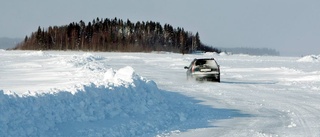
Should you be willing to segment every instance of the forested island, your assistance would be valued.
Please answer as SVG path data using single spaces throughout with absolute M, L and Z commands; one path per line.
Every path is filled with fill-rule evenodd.
M 83 21 L 77 22 L 73 22 L 68 25 L 60 26 L 50 26 L 46 29 L 39 26 L 37 31 L 33 32 L 30 36 L 26 36 L 23 42 L 19 43 L 15 48 L 21 50 L 71 50 L 94 51 L 107 51 L 130 52 L 140 52 L 161 51 L 165 51 L 185 54 L 186 53 L 191 53 L 195 51 L 214 52 L 221 52 L 218 49 L 202 44 L 198 32 L 194 35 L 192 32 L 186 31 L 182 28 L 173 28 L 170 24 L 166 24 L 163 26 L 158 22 L 149 21 L 143 22 L 145 21 L 133 23 L 128 19 L 125 21 L 116 18 L 112 19 L 103 19 L 97 18 L 90 22 L 86 23 Z

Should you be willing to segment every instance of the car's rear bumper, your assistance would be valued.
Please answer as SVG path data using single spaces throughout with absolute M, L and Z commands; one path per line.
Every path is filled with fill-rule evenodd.
M 194 78 L 197 80 L 207 80 L 220 81 L 220 74 L 219 73 L 215 73 L 205 74 L 193 73 L 192 76 Z

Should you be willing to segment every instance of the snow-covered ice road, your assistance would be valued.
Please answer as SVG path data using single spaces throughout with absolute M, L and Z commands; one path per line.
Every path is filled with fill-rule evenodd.
M 198 110 L 198 114 L 194 112 L 179 114 L 180 122 L 170 123 L 167 130 L 163 130 L 161 126 L 150 126 L 140 129 L 139 136 L 146 136 L 155 135 L 160 137 L 167 136 L 199 137 L 220 136 L 228 137 L 232 136 L 277 137 L 316 137 L 320 136 L 320 62 L 312 60 L 303 60 L 297 57 L 278 57 L 218 54 L 211 53 L 190 55 L 157 52 L 151 53 L 109 53 L 97 52 L 89 53 L 83 52 L 35 51 L 1 51 L 0 68 L 0 88 L 5 94 L 36 95 L 35 91 L 39 92 L 60 89 L 76 92 L 74 89 L 90 83 L 101 84 L 97 79 L 106 79 L 106 75 L 110 73 L 109 68 L 117 70 L 130 65 L 138 75 L 155 82 L 159 89 L 166 91 L 164 96 L 179 108 L 179 101 L 183 101 L 182 96 L 198 101 L 189 108 L 204 107 Z M 221 83 L 188 81 L 183 67 L 189 65 L 193 58 L 214 57 L 221 66 Z M 154 121 L 161 117 L 154 115 Z M 147 121 L 148 124 L 162 124 Z M 81 67 L 91 71 L 82 71 Z M 130 81 L 131 79 L 124 76 L 125 80 Z M 138 134 L 138 129 L 131 134 Z M 121 71 L 132 71 L 128 68 Z M 132 126 L 144 125 L 136 123 Z M 176 111 L 172 109 L 163 111 Z M 80 135 L 71 133 L 67 135 Z M 182 110 L 185 104 L 181 104 Z M 93 126 L 94 122 L 88 125 Z M 5 120 L 0 118 L 0 122 Z M 113 123 L 117 123 L 116 118 Z M 69 65 L 71 61 L 73 66 Z M 147 129 L 151 127 L 155 129 Z
M 139 74 L 155 81 L 160 88 L 180 93 L 197 99 L 203 101 L 202 104 L 211 106 L 214 108 L 222 108 L 235 109 L 251 116 L 247 117 L 236 117 L 231 119 L 211 122 L 212 128 L 192 129 L 184 133 L 179 132 L 171 134 L 171 136 L 224 136 L 228 137 L 233 136 L 286 136 L 290 137 L 295 136 L 320 136 L 320 130 L 320 70 L 319 72 L 320 64 L 317 62 L 297 62 L 298 58 L 290 57 L 262 57 L 241 55 L 225 56 L 209 54 L 201 55 L 158 54 L 130 54 L 126 57 L 121 54 L 116 54 L 110 57 L 111 66 L 117 66 L 128 65 L 132 66 Z M 220 63 L 222 72 L 221 79 L 221 83 L 186 81 L 185 71 L 183 67 L 189 65 L 193 58 L 200 58 L 202 57 L 214 57 Z

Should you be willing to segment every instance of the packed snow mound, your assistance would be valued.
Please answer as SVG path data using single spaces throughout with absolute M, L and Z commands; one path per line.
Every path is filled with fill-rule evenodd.
M 147 80 L 135 74 L 132 67 L 126 67 L 116 71 L 110 70 L 106 72 L 105 80 L 108 81 L 106 85 L 100 86 L 93 84 L 89 85 L 85 85 L 77 92 L 73 94 L 67 91 L 62 91 L 51 93 L 45 93 L 34 96 L 27 95 L 23 96 L 19 96 L 15 94 L 6 94 L 0 89 L 0 136 L 78 136 L 99 135 L 97 134 L 116 136 L 134 136 L 140 134 L 135 132 L 147 129 L 140 129 L 141 123 L 127 121 L 121 124 L 107 121 L 113 119 L 132 119 L 132 117 L 138 117 L 147 114 L 160 112 L 157 114 L 150 114 L 154 116 L 164 117 L 159 110 L 170 107 L 164 102 L 164 98 L 161 92 L 153 81 Z M 68 134 L 62 131 L 66 129 L 60 129 L 61 125 L 83 123 L 88 123 L 101 122 L 98 127 L 92 127 L 92 129 L 81 129 L 81 127 L 70 127 L 72 134 Z M 133 132 L 127 129 L 134 126 L 131 124 L 136 124 L 136 131 Z M 170 119 L 174 114 L 166 114 Z M 151 124 L 149 128 L 153 126 L 160 126 Z
M 61 60 L 66 60 L 66 64 L 69 64 L 74 66 L 75 67 L 80 68 L 84 70 L 86 69 L 90 71 L 100 71 L 105 69 L 105 66 L 101 63 L 98 61 L 105 59 L 105 58 L 100 56 L 94 55 L 90 53 L 86 53 L 81 56 L 78 55 L 74 55 L 71 59 L 63 59 Z
M 320 55 L 307 55 L 309 56 L 305 56 L 299 59 L 298 58 L 298 62 L 320 62 Z
M 107 70 L 107 71 L 104 76 L 104 81 L 109 82 L 107 83 L 112 83 L 116 85 L 120 85 L 133 83 L 135 79 L 136 80 L 139 79 L 138 75 L 136 75 L 133 68 L 129 66 L 125 67 L 120 69 L 116 72 L 111 69 Z

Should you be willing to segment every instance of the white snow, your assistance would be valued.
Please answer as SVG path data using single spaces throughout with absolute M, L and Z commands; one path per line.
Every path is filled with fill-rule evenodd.
M 297 60 L 300 62 L 320 62 L 320 55 L 307 55 L 309 56 L 305 56 Z
M 153 136 L 161 137 L 172 136 L 192 137 L 223 136 L 255 136 L 259 137 L 272 136 L 320 136 L 320 80 L 319 61 L 293 57 L 251 56 L 210 53 L 187 55 L 160 52 L 146 53 L 79 52 L 71 51 L 12 51 L 0 50 L 0 136 L 95 136 L 142 136 L 146 137 Z M 221 66 L 221 83 L 187 81 L 184 68 L 195 58 L 214 57 Z

